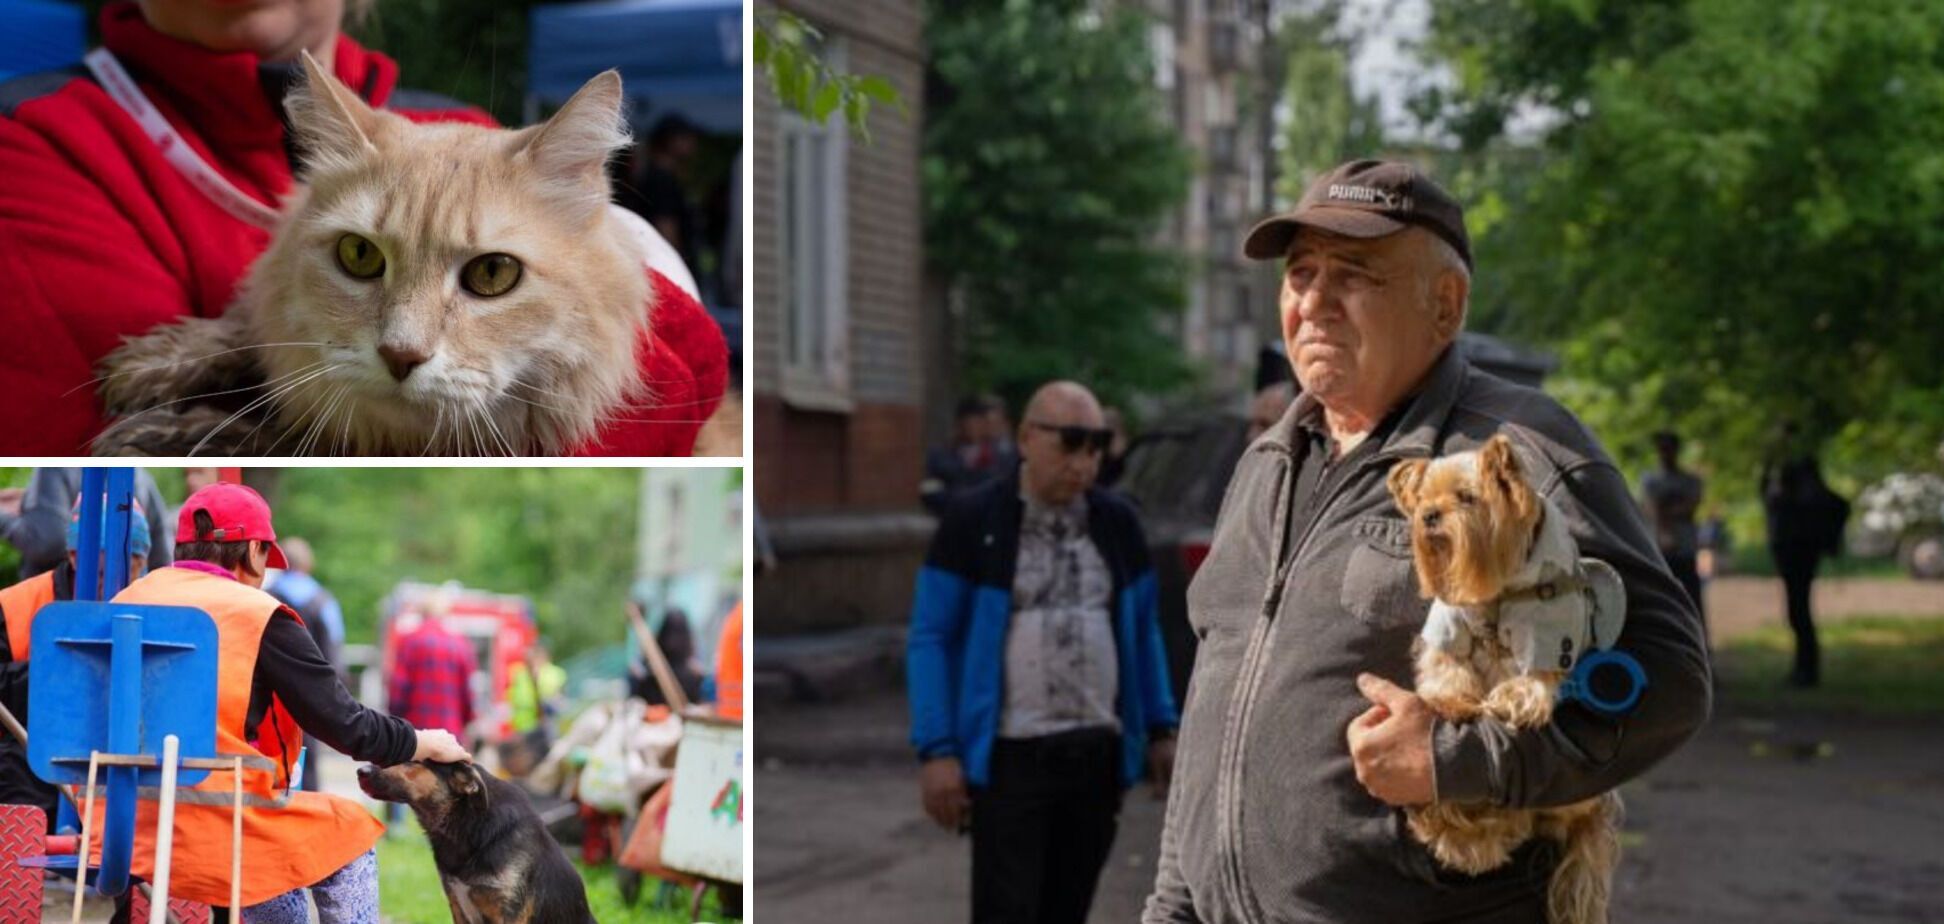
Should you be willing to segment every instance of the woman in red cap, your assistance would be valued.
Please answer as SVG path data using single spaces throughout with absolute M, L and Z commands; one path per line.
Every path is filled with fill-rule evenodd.
M 102 46 L 81 66 L 0 82 L 0 256 L 0 417 L 0 454 L 80 455 L 104 425 L 93 382 L 95 364 L 128 337 L 180 318 L 221 316 L 247 268 L 268 246 L 276 206 L 292 186 L 294 153 L 281 106 L 301 71 L 299 53 L 307 50 L 367 102 L 416 121 L 492 122 L 486 114 L 434 95 L 395 89 L 398 65 L 340 33 L 346 0 L 120 0 L 101 9 Z M 686 274 L 670 266 L 668 276 L 650 271 L 657 302 L 653 331 L 643 331 L 638 373 L 658 397 L 656 408 L 634 409 L 576 452 L 597 455 L 686 455 L 725 387 L 728 355 L 719 329 L 689 292 L 669 280 Z
M 471 758 L 451 733 L 440 729 L 417 730 L 403 720 L 365 708 L 350 696 L 294 611 L 261 589 L 266 568 L 286 566 L 265 501 L 242 484 L 213 484 L 188 498 L 178 516 L 175 563 L 134 581 L 114 598 L 118 602 L 196 607 L 209 614 L 218 630 L 217 752 L 243 757 L 244 839 L 240 889 L 247 922 L 305 922 L 309 888 L 324 924 L 377 924 L 377 873 L 374 847 L 384 828 L 358 801 L 298 790 L 293 777 L 305 733 L 354 758 L 386 766 L 411 760 L 459 761 Z M 171 889 L 173 896 L 221 907 L 230 901 L 232 874 L 232 798 L 236 774 L 217 771 L 185 793 L 176 806 Z M 131 872 L 138 877 L 152 876 L 156 803 L 140 802 Z

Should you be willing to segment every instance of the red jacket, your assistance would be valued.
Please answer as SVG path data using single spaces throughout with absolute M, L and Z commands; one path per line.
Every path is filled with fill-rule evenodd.
M 104 425 L 91 381 L 94 363 L 130 336 L 185 315 L 220 316 L 250 264 L 268 246 L 268 233 L 230 216 L 188 183 L 119 107 L 82 71 L 68 79 L 29 76 L 0 92 L 0 455 L 79 455 Z M 272 206 L 293 182 L 282 119 L 261 86 L 255 54 L 213 52 L 154 32 L 133 3 L 111 3 L 101 14 L 103 42 L 135 77 L 144 92 L 198 154 L 242 191 Z M 654 385 L 656 406 L 616 409 L 609 425 L 576 455 L 689 455 L 701 421 L 713 411 L 726 385 L 727 353 L 719 328 L 690 294 L 651 271 L 659 301 L 641 353 L 641 379 Z M 340 37 L 333 59 L 336 75 L 376 107 L 392 99 L 398 69 L 393 60 Z M 407 104 L 392 110 L 415 121 L 453 120 L 493 125 L 479 109 L 413 109 Z

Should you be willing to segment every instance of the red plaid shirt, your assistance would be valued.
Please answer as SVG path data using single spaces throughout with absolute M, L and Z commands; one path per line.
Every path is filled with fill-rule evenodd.
M 465 640 L 428 621 L 423 628 L 406 637 L 400 644 L 393 673 L 389 681 L 389 712 L 420 729 L 442 728 L 461 738 L 475 715 L 468 680 L 477 664 L 472 650 Z

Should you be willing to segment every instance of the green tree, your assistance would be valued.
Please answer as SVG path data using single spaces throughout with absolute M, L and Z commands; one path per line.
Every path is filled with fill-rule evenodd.
M 1560 345 L 1570 377 L 1562 390 L 1608 439 L 1632 454 L 1650 429 L 1671 425 L 1701 439 L 1708 459 L 1745 493 L 1780 421 L 1800 421 L 1808 441 L 1848 468 L 1850 488 L 1889 469 L 1930 463 L 1944 427 L 1944 314 L 1944 21 L 1929 4 L 1896 0 L 1701 0 L 1639 3 L 1587 0 L 1437 0 L 1433 46 L 1459 75 L 1457 91 L 1427 105 L 1426 111 L 1473 153 L 1504 142 L 1506 121 L 1524 104 L 1547 106 L 1553 123 L 1526 152 L 1533 167 L 1480 247 L 1482 273 L 1507 275 L 1517 311 L 1502 312 L 1506 328 Z
M 1052 377 L 1078 377 L 1115 404 L 1138 392 L 1165 390 L 1188 381 L 1191 370 L 1165 324 L 1185 301 L 1186 262 L 1153 242 L 1166 216 L 1184 200 L 1189 172 L 1189 155 L 1163 116 L 1168 103 L 1155 87 L 1144 16 L 1115 4 L 1102 11 L 1080 4 L 1008 1 L 933 6 L 926 32 L 942 94 L 928 114 L 923 161 L 927 255 L 952 283 L 963 307 L 960 379 L 968 389 L 995 389 L 1014 394 Z
M 874 103 L 891 105 L 904 112 L 904 102 L 890 82 L 881 76 L 840 73 L 828 66 L 819 53 L 823 39 L 822 31 L 786 11 L 764 8 L 756 11 L 753 51 L 755 66 L 767 77 L 777 98 L 796 112 L 818 123 L 840 111 L 853 132 L 868 141 L 868 117 Z
M 1276 147 L 1278 198 L 1293 204 L 1316 175 L 1347 160 L 1371 155 L 1383 147 L 1381 119 L 1374 97 L 1358 94 L 1350 78 L 1350 61 L 1358 49 L 1355 39 L 1340 32 L 1341 4 L 1333 1 L 1310 10 L 1290 14 L 1278 22 L 1274 45 L 1281 88 Z

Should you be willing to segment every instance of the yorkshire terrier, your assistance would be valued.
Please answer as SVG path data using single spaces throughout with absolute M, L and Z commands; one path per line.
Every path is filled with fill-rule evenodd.
M 1444 719 L 1458 724 L 1487 715 L 1517 730 L 1548 724 L 1562 683 L 1581 650 L 1612 641 L 1625 608 L 1616 573 L 1602 563 L 1581 559 L 1560 512 L 1530 487 L 1506 437 L 1498 434 L 1477 451 L 1397 464 L 1388 476 L 1388 488 L 1410 524 L 1414 562 L 1422 595 L 1435 601 L 1425 629 L 1413 647 L 1417 695 Z M 1484 804 L 1438 802 L 1406 811 L 1409 828 L 1443 867 L 1474 875 L 1503 866 L 1517 846 L 1536 836 L 1559 841 L 1563 854 L 1548 889 L 1551 924 L 1604 924 L 1619 847 L 1617 833 L 1621 807 L 1617 793 L 1611 793 L 1557 808 L 1515 809 Z

